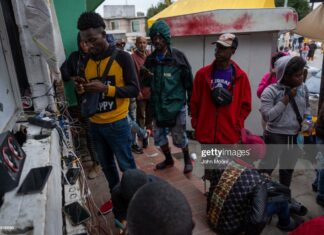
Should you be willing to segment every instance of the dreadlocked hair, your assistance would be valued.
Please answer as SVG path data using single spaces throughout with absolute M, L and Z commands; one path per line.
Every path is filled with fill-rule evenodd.
M 98 13 L 92 12 L 85 12 L 81 14 L 78 20 L 77 27 L 80 30 L 85 30 L 91 28 L 96 28 L 103 27 L 104 30 L 106 26 L 103 19 Z

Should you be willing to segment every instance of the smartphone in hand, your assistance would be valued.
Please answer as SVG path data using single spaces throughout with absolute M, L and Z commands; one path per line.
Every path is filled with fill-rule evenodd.
M 76 77 L 71 77 L 71 78 L 75 83 L 79 84 L 83 84 L 87 83 L 87 80 L 86 79 L 79 76 L 74 76 Z

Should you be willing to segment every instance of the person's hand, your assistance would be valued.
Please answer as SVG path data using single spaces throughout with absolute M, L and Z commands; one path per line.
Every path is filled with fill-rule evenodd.
M 71 76 L 71 81 L 72 79 L 75 83 L 76 84 L 83 84 L 87 83 L 86 79 L 82 77 L 78 76 L 73 76 L 72 78 Z
M 288 95 L 292 98 L 296 96 L 297 92 L 297 87 L 295 87 L 290 90 L 290 95 Z
M 284 97 L 283 97 L 281 101 L 286 105 L 288 105 L 288 104 L 290 100 L 291 99 L 295 97 L 297 93 L 297 87 L 290 89 L 286 92 Z
M 144 66 L 141 66 L 140 71 L 141 69 L 141 72 L 145 75 L 143 76 L 149 77 L 153 77 L 154 74 L 148 69 Z
M 271 175 L 265 172 L 263 172 L 260 174 L 268 180 L 272 180 Z
M 75 77 L 71 77 L 71 80 L 73 80 L 75 85 L 75 87 L 77 94 L 81 95 L 82 94 L 86 91 L 85 90 L 83 86 L 83 84 L 85 84 L 87 82 L 86 79 L 78 76 L 73 76 Z
M 93 92 L 91 93 L 106 92 L 107 90 L 107 85 L 103 84 L 101 81 L 97 80 L 94 80 L 88 83 L 84 84 L 83 85 L 85 92 Z
M 141 92 L 142 94 L 143 99 L 148 99 L 146 100 L 150 99 L 151 95 L 151 89 L 148 87 L 144 87 Z

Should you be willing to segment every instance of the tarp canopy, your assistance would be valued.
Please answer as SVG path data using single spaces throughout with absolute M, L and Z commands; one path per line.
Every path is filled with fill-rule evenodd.
M 26 24 L 30 30 L 32 39 L 46 60 L 53 75 L 60 74 L 60 65 L 64 62 L 63 46 L 61 36 L 59 32 L 57 20 L 56 15 L 54 8 L 54 3 L 51 1 L 26 0 L 25 7 L 26 20 Z
M 298 22 L 297 27 L 295 31 L 296 33 L 309 38 L 320 41 L 324 41 L 324 4 L 321 4 L 321 5 L 311 12 L 300 21 Z
M 174 3 L 159 13 L 148 20 L 148 25 L 149 27 L 158 19 L 167 17 L 183 15 L 195 13 L 208 11 L 220 9 L 235 9 L 270 8 L 275 8 L 274 0 L 179 0 Z

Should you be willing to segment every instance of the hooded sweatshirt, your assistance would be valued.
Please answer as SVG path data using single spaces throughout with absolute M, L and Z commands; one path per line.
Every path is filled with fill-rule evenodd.
M 174 120 L 180 111 L 186 104 L 190 102 L 191 92 L 192 92 L 193 78 L 190 65 L 185 55 L 179 50 L 170 47 L 170 33 L 169 26 L 163 21 L 157 21 L 152 26 L 149 34 L 153 42 L 154 36 L 159 35 L 164 38 L 168 46 L 168 50 L 163 59 L 159 59 L 157 50 L 154 50 L 146 59 L 144 66 L 153 73 L 153 77 L 147 76 L 144 75 L 142 81 L 143 87 L 151 87 L 151 94 L 150 103 L 153 117 L 157 122 L 162 122 L 170 120 Z
M 271 85 L 265 89 L 261 96 L 261 111 L 263 118 L 267 123 L 266 130 L 272 133 L 290 135 L 295 135 L 299 132 L 300 128 L 300 123 L 298 122 L 296 114 L 290 102 L 286 105 L 281 101 L 285 95 L 286 90 L 291 88 L 282 84 L 282 80 L 285 73 L 286 67 L 289 62 L 293 57 L 289 56 L 285 56 L 277 60 L 275 64 L 276 75 L 278 80 L 276 84 Z M 308 91 L 306 86 L 303 82 L 297 89 L 297 93 L 294 98 L 296 102 L 301 117 L 305 116 L 310 114 L 310 108 L 308 96 Z

